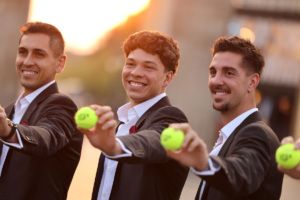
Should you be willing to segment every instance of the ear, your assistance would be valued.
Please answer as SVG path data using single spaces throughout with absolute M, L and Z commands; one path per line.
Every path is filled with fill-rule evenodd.
M 166 76 L 164 82 L 163 83 L 163 87 L 167 87 L 168 85 L 172 80 L 174 76 L 174 72 L 172 71 L 168 71 L 167 73 L 166 71 Z
M 58 59 L 58 64 L 56 69 L 56 73 L 59 73 L 63 71 L 65 66 L 66 59 L 66 55 L 64 54 L 62 55 L 60 55 Z
M 253 73 L 255 74 L 251 74 L 250 76 L 248 89 L 248 93 L 250 93 L 256 90 L 257 87 L 260 81 L 260 75 L 257 73 Z

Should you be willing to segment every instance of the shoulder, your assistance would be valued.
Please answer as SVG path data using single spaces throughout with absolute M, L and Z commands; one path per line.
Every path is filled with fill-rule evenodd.
M 255 140 L 259 140 L 263 142 L 270 143 L 277 145 L 279 144 L 279 142 L 278 138 L 274 132 L 265 122 L 261 121 L 256 121 L 258 122 L 254 122 L 247 125 L 240 130 L 238 134 L 241 138 L 246 138 L 249 140 L 253 139 Z
M 69 111 L 72 113 L 76 112 L 77 110 L 77 106 L 73 100 L 68 96 L 64 94 L 60 93 L 54 93 L 50 94 L 45 98 L 41 101 L 40 100 L 38 104 L 39 109 L 49 112 L 53 113 L 54 112 L 58 112 Z
M 179 122 L 186 122 L 188 121 L 186 116 L 184 112 L 180 109 L 174 106 L 168 105 L 169 106 L 164 106 L 154 111 L 151 115 L 151 117 L 155 119 L 156 118 L 162 118 L 169 119 L 167 118 L 174 119 L 179 119 L 178 123 Z
M 54 93 L 52 94 L 51 94 L 47 97 L 49 98 L 46 98 L 45 102 L 52 103 L 56 103 L 69 104 L 73 104 L 75 105 L 74 101 L 71 99 L 72 98 L 64 94 L 60 93 Z

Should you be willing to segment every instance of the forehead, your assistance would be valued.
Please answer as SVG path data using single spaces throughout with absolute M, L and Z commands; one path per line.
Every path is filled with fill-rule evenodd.
M 163 65 L 163 64 L 158 55 L 155 55 L 147 52 L 139 48 L 130 52 L 127 57 L 127 60 L 133 60 L 141 62 L 152 63 L 158 65 Z
M 230 67 L 232 68 L 241 69 L 242 59 L 242 55 L 236 53 L 230 52 L 217 52 L 213 57 L 210 65 L 210 69 L 211 67 L 218 68 Z
M 50 37 L 47 35 L 45 34 L 35 33 L 33 34 L 27 34 L 23 35 L 20 41 L 19 48 L 22 47 L 28 49 L 42 49 L 46 51 L 50 51 Z

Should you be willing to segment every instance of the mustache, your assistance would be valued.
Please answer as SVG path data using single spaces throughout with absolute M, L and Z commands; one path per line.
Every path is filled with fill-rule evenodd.
M 210 88 L 211 91 L 216 92 L 217 91 L 221 91 L 230 92 L 230 90 L 227 86 L 221 85 L 212 85 Z

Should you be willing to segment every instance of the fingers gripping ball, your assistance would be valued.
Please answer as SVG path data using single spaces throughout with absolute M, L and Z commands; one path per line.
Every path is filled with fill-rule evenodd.
M 75 117 L 75 121 L 78 127 L 84 129 L 89 129 L 93 128 L 96 124 L 98 120 L 98 118 L 95 112 L 92 108 L 88 107 L 82 107 L 76 112 Z
M 277 163 L 282 167 L 286 169 L 291 169 L 297 166 L 300 162 L 300 151 L 295 149 L 293 144 L 287 143 L 289 144 L 284 144 L 279 147 L 276 151 L 276 155 L 275 155 Z
M 179 130 L 172 128 L 165 128 L 161 134 L 160 139 L 161 144 L 165 149 L 170 150 L 176 150 L 180 149 L 184 141 L 184 133 L 180 130 Z

